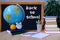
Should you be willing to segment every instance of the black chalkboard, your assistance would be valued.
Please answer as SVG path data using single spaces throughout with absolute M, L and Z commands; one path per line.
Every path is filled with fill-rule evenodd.
M 23 25 L 22 29 L 29 30 L 36 30 L 37 28 L 36 20 L 37 22 L 39 20 L 41 22 L 43 15 L 42 17 L 43 13 L 42 10 L 43 12 L 42 7 L 43 7 L 41 2 L 41 4 L 37 3 L 39 4 L 30 3 L 32 4 L 20 4 L 22 3 L 18 4 L 23 8 L 25 13 L 25 17 L 22 23 L 22 27 Z M 17 5 L 15 4 L 2 4 L 1 6 L 1 10 L 2 18 L 1 16 L 2 22 L 2 31 L 4 31 L 8 29 L 10 29 L 9 26 L 9 24 L 4 20 L 3 16 L 3 12 L 6 7 L 10 5 Z M 28 6 L 28 10 L 27 8 Z M 31 10 L 31 8 L 32 8 L 32 9 Z

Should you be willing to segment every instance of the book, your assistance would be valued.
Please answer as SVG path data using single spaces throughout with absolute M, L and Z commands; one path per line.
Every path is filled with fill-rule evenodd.
M 45 27 L 57 27 L 57 25 L 46 25 L 45 23 Z
M 56 18 L 45 18 L 45 20 L 56 20 Z
M 56 20 L 46 20 L 46 22 L 56 22 Z
M 10 35 L 14 35 L 18 34 L 25 33 L 25 30 L 23 29 L 17 29 L 15 30 L 7 30 L 7 31 Z
M 56 18 L 56 16 L 45 16 L 45 18 Z
M 45 33 L 60 33 L 60 31 L 55 31 L 57 30 L 53 31 L 45 31 Z
M 27 37 L 31 36 L 29 37 L 40 38 L 44 38 L 48 36 L 49 34 L 42 32 L 27 32 L 20 35 L 25 36 L 29 36 Z
M 59 28 L 45 28 L 46 30 L 50 30 L 50 31 L 54 30 L 58 30 L 59 32 Z
M 46 22 L 46 25 L 56 25 L 58 23 L 54 22 Z

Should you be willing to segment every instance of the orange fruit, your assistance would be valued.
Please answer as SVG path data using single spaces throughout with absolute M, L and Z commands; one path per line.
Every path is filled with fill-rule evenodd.
M 11 24 L 10 27 L 11 30 L 15 30 L 16 29 L 16 25 L 15 24 Z

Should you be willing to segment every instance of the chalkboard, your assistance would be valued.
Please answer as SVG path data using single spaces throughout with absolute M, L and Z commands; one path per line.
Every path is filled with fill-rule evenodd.
M 43 26 L 43 17 L 44 13 L 43 2 L 11 2 L 7 3 L 9 2 L 3 2 L 5 3 L 0 3 L 0 16 L 1 14 L 0 19 L 1 23 L 0 21 L 0 26 L 1 30 L 0 28 L 1 31 L 4 31 L 11 28 L 9 28 L 9 23 L 6 22 L 3 17 L 3 12 L 6 7 L 10 5 L 17 5 L 17 4 L 21 6 L 24 10 L 25 14 L 24 21 L 23 19 L 22 25 L 23 27 L 22 28 L 26 30 L 36 30 L 37 29 L 37 25 L 36 21 L 38 21 L 38 19 Z

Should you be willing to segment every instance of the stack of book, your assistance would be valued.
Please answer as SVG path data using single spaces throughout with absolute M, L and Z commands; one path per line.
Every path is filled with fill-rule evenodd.
M 45 19 L 45 23 L 46 21 L 45 26 L 45 32 L 48 33 L 60 33 L 59 28 L 57 26 L 56 16 L 46 16 Z

